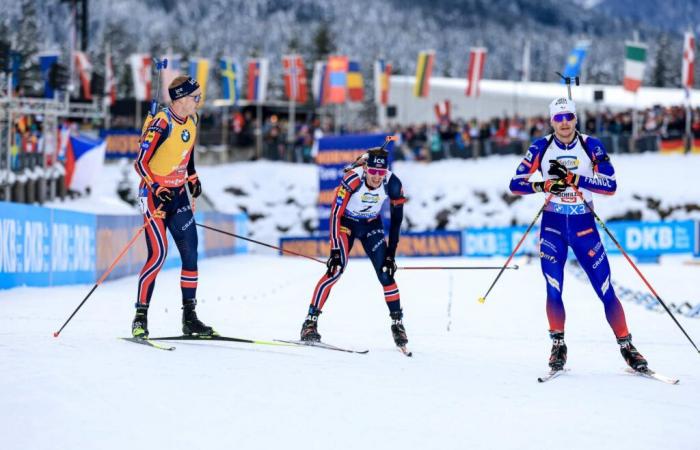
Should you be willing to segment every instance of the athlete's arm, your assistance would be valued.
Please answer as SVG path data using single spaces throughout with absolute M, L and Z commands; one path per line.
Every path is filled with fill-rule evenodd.
M 340 248 L 340 222 L 351 196 L 359 187 L 361 183 L 361 177 L 355 172 L 350 170 L 343 178 L 335 193 L 335 201 L 332 207 L 330 217 L 330 233 L 331 249 L 335 250 Z
M 390 202 L 390 218 L 389 237 L 387 251 L 387 256 L 394 258 L 399 241 L 401 224 L 403 219 L 403 205 L 407 200 L 403 193 L 402 184 L 396 175 L 392 174 L 387 185 L 388 195 Z

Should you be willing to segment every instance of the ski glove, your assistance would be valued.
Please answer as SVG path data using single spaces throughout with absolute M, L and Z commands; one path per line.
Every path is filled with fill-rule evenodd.
M 162 186 L 158 186 L 155 191 L 156 196 L 162 203 L 166 204 L 173 200 L 174 196 L 173 191 L 170 189 Z
M 565 180 L 568 185 L 578 186 L 579 176 L 574 174 L 567 169 L 560 161 L 556 160 L 550 160 L 550 167 L 548 171 L 548 174 L 555 177 L 559 180 Z
M 559 195 L 565 191 L 567 187 L 566 181 L 562 179 L 557 180 L 547 180 L 543 182 L 533 182 L 533 189 L 537 192 L 542 192 L 551 193 L 555 195 Z
M 397 267 L 396 263 L 395 262 L 394 257 L 390 256 L 386 256 L 383 263 L 382 264 L 382 272 L 386 272 L 389 277 L 393 278 L 395 273 L 396 273 Z
M 187 182 L 189 190 L 193 198 L 196 198 L 200 196 L 202 192 L 201 182 L 199 180 L 197 174 L 188 177 Z
M 330 256 L 327 261 L 326 265 L 328 269 L 326 273 L 328 276 L 332 276 L 336 271 L 337 269 L 342 267 L 341 256 L 340 249 L 332 249 Z

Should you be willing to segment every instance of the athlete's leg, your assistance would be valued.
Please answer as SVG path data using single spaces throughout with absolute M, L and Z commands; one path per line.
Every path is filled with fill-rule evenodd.
M 617 338 L 626 337 L 629 333 L 626 322 L 624 311 L 611 283 L 611 276 L 609 263 L 605 249 L 602 244 L 599 234 L 591 214 L 576 216 L 575 228 L 572 228 L 571 245 L 576 256 L 581 266 L 586 273 L 596 293 L 603 303 L 607 320 Z
M 540 240 L 540 249 L 541 267 L 546 283 L 546 309 L 550 332 L 564 332 L 566 314 L 562 298 L 564 275 L 564 267 L 566 262 L 568 250 L 566 236 L 566 215 L 551 212 L 544 212 L 541 225 Z
M 149 192 L 146 197 L 140 197 L 142 211 L 144 215 L 144 220 L 147 224 L 145 230 L 145 237 L 148 253 L 148 257 L 146 262 L 141 270 L 138 283 L 136 308 L 148 308 L 154 287 L 156 278 L 164 263 L 166 257 L 168 244 L 166 233 L 166 224 L 168 217 L 161 211 L 156 210 L 160 202 L 153 194 Z
M 189 299 L 196 299 L 196 291 L 198 283 L 198 268 L 197 264 L 198 258 L 197 250 L 198 244 L 198 239 L 195 221 L 187 195 L 184 188 L 176 192 L 176 196 L 173 201 L 176 207 L 172 208 L 170 219 L 168 222 L 168 228 L 178 249 L 181 259 L 181 278 L 180 282 L 183 302 Z
M 351 229 L 341 225 L 340 240 L 340 248 L 341 264 L 340 268 L 330 275 L 325 273 L 318 282 L 313 292 L 310 304 L 310 311 L 320 311 L 323 307 L 327 299 L 334 284 L 339 280 L 347 265 L 348 261 L 348 257 L 354 241 L 354 237 L 351 233 Z
M 367 255 L 372 263 L 379 281 L 383 287 L 384 295 L 385 300 L 390 312 L 400 311 L 401 309 L 399 289 L 393 277 L 382 271 L 382 266 L 386 254 L 387 246 L 384 237 L 384 230 L 380 218 L 370 222 L 369 231 L 359 238 Z

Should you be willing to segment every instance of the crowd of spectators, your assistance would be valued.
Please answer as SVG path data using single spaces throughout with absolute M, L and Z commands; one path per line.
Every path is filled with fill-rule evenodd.
M 549 118 L 543 116 L 526 118 L 516 116 L 496 118 L 487 121 L 443 119 L 436 123 L 400 126 L 391 124 L 388 131 L 401 137 L 396 155 L 396 159 L 432 161 L 448 158 L 467 158 L 485 156 L 493 154 L 522 154 L 532 141 L 550 132 Z M 599 112 L 583 111 L 578 127 L 580 131 L 601 138 L 611 152 L 648 151 L 658 150 L 659 139 L 680 139 L 686 131 L 686 108 L 680 107 L 655 107 L 637 111 L 635 115 L 632 110 L 617 112 L 606 110 Z M 331 117 L 317 118 L 296 123 L 292 141 L 288 140 L 288 121 L 275 114 L 265 117 L 262 129 L 262 154 L 251 154 L 265 159 L 304 162 L 312 161 L 315 154 L 315 141 L 322 136 L 334 133 L 335 128 Z M 228 144 L 234 149 L 255 147 L 256 126 L 252 113 L 234 112 L 230 121 Z M 213 136 L 212 142 L 221 142 L 221 116 L 205 114 L 202 119 L 203 133 Z M 700 139 L 700 108 L 696 108 L 692 115 L 691 131 L 696 139 Z M 340 127 L 340 133 L 383 132 L 377 127 L 355 129 Z

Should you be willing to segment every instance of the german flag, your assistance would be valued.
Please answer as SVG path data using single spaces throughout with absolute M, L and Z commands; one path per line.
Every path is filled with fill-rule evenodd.
M 684 153 L 685 149 L 684 142 L 682 138 L 662 138 L 660 142 L 660 152 L 668 154 L 671 153 Z
M 427 97 L 429 90 L 429 82 L 431 75 L 435 56 L 435 52 L 431 49 L 426 51 L 421 51 L 418 56 L 414 89 L 414 95 L 417 97 Z

